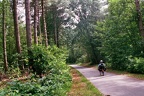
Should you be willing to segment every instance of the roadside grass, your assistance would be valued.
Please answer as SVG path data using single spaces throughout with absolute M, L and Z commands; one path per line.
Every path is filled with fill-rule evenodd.
M 72 80 L 72 86 L 68 94 L 66 95 L 69 96 L 102 96 L 102 92 L 101 94 L 100 91 L 93 86 L 95 85 L 93 85 L 79 72 L 75 69 L 73 68 L 71 68 Z
M 132 73 L 130 73 L 126 71 L 114 70 L 109 68 L 108 70 L 107 68 L 107 72 L 108 72 L 120 75 L 126 75 L 130 77 L 142 80 L 144 80 L 144 74 Z
M 108 72 L 120 75 L 126 75 L 130 77 L 135 78 L 140 80 L 144 80 L 144 74 L 131 73 L 126 71 L 116 70 L 110 69 L 112 68 L 107 68 L 106 72 Z M 96 69 L 97 71 L 97 66 L 95 65 L 89 65 L 89 63 L 83 63 L 85 64 L 80 64 L 81 66 L 88 67 L 92 67 Z

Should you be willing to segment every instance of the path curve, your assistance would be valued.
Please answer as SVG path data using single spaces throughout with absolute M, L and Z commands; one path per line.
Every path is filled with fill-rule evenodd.
M 81 73 L 101 92 L 106 96 L 106 95 L 115 96 L 144 96 L 144 82 L 143 80 L 139 80 L 129 77 L 128 77 L 124 75 L 118 75 L 106 72 L 105 71 L 105 76 L 99 76 L 99 72 L 96 69 L 92 68 L 88 68 L 76 65 L 69 65 L 72 67 L 76 69 Z

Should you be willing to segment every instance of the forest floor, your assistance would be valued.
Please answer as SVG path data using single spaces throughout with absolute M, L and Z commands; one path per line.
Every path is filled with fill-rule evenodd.
M 97 89 L 105 95 L 103 96 L 144 96 L 144 80 L 141 80 L 134 78 L 128 76 L 123 74 L 116 74 L 108 72 L 105 72 L 105 76 L 100 76 L 98 70 L 96 68 L 92 67 L 84 67 L 77 65 L 71 65 L 72 67 L 76 69 L 86 77 L 96 88 L 99 88 Z

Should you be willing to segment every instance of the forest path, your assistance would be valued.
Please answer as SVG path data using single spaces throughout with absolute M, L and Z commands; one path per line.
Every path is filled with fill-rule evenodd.
M 104 96 L 110 95 L 111 96 L 144 96 L 144 82 L 143 80 L 139 80 L 123 75 L 118 75 L 106 72 L 105 71 L 105 76 L 100 76 L 98 70 L 97 70 L 94 68 L 88 68 L 77 65 L 69 65 L 72 67 L 76 69 L 86 77 L 97 89 L 98 87 L 98 90 L 104 94 Z

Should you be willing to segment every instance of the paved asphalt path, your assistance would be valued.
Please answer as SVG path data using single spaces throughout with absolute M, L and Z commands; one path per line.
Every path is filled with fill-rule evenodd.
M 139 80 L 125 76 L 126 75 L 117 75 L 105 72 L 105 76 L 100 76 L 98 71 L 94 68 L 88 68 L 76 65 L 70 65 L 75 68 L 85 76 L 96 88 L 104 94 L 104 96 L 110 95 L 111 96 L 144 96 L 144 82 L 143 80 Z

